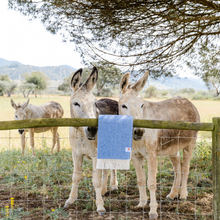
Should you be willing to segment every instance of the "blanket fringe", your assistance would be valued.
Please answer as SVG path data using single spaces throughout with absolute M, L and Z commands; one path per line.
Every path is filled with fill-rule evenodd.
M 126 160 L 114 159 L 97 159 L 97 162 L 96 169 L 114 169 L 129 170 L 130 168 L 130 160 Z

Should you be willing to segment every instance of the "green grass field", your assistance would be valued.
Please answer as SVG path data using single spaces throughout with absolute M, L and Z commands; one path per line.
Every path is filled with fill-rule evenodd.
M 77 202 L 74 203 L 68 211 L 64 211 L 62 208 L 70 192 L 73 166 L 72 165 L 71 148 L 69 144 L 68 135 L 68 128 L 60 128 L 58 131 L 61 138 L 61 153 L 49 154 L 51 148 L 52 138 L 51 133 L 47 132 L 35 135 L 35 141 L 36 157 L 31 157 L 31 152 L 28 134 L 27 135 L 27 145 L 24 157 L 21 156 L 20 137 L 17 130 L 5 131 L 0 131 L 0 219 L 148 219 L 149 206 L 148 205 L 143 209 L 136 209 L 135 207 L 138 203 L 139 195 L 134 168 L 131 163 L 131 170 L 127 171 L 118 171 L 119 190 L 114 192 L 110 192 L 104 197 L 107 213 L 104 217 L 100 217 L 96 214 L 95 195 L 92 185 L 92 166 L 91 161 L 84 159 L 83 170 L 83 178 L 79 187 L 79 196 Z M 211 143 L 211 132 L 200 132 L 192 159 L 188 184 L 189 195 L 187 201 L 173 200 L 175 201 L 169 201 L 165 198 L 171 189 L 174 175 L 171 163 L 168 158 L 158 158 L 157 191 L 158 206 L 159 219 L 212 219 L 212 200 Z M 220 101 L 193 101 L 200 114 L 202 122 L 211 122 L 213 117 L 218 117 L 220 114 Z M 60 103 L 64 109 L 64 117 L 70 117 L 69 108 L 69 97 L 63 96 L 53 96 L 45 95 L 38 98 L 31 97 L 30 104 L 39 105 L 52 100 Z M 14 110 L 10 104 L 10 98 L 0 98 L 0 121 L 9 120 L 14 120 Z M 13 98 L 16 103 L 26 101 L 26 99 L 15 95 Z M 147 175 L 147 165 L 145 170 Z M 15 198 L 13 203 L 11 198 Z

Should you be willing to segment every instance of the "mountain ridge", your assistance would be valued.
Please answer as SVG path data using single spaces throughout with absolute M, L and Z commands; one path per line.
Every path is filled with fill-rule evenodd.
M 9 74 L 10 78 L 13 80 L 22 80 L 22 74 L 25 73 L 30 73 L 34 71 L 37 71 L 45 73 L 52 81 L 56 81 L 57 86 L 58 85 L 62 83 L 63 79 L 64 78 L 68 77 L 76 70 L 75 68 L 68 65 L 52 66 L 41 66 L 43 67 L 29 65 L 25 65 L 17 61 L 9 61 L 2 58 L 0 58 L 0 74 Z M 201 79 L 197 79 L 188 77 L 181 77 L 175 76 L 167 78 L 161 77 L 155 80 L 149 76 L 149 80 L 145 86 L 146 89 L 149 85 L 154 86 L 158 89 L 164 90 L 171 89 L 175 89 L 192 88 L 196 90 L 207 90 L 207 88 L 205 84 Z
M 42 72 L 44 73 L 52 80 L 58 81 L 59 80 L 63 80 L 63 78 L 67 77 L 75 71 L 76 69 L 72 67 L 67 65 L 53 66 L 43 66 L 41 67 L 39 66 L 25 65 L 17 61 L 9 61 L 2 58 L 0 58 L 0 74 L 9 74 L 10 78 L 13 80 L 21 80 L 22 78 L 22 74 L 25 73 L 30 73 L 36 71 Z

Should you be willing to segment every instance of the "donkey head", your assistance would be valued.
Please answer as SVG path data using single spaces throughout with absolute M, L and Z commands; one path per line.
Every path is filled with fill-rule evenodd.
M 120 89 L 119 108 L 119 114 L 122 115 L 129 115 L 133 116 L 134 119 L 143 119 L 144 107 L 144 101 L 139 97 L 138 92 L 143 88 L 147 81 L 149 73 L 148 74 L 148 70 L 141 79 L 140 79 L 135 83 L 131 85 L 129 85 L 129 79 L 130 73 L 125 74 L 122 78 L 119 85 Z M 143 128 L 134 128 L 133 131 L 133 139 L 136 140 L 141 140 L 142 137 L 145 131 Z
M 14 113 L 15 120 L 25 120 L 27 116 L 26 109 L 29 103 L 29 98 L 25 103 L 16 105 L 14 101 L 13 100 L 12 98 L 11 100 L 11 104 L 12 106 L 15 110 L 15 115 Z M 18 131 L 21 135 L 24 131 L 24 129 L 19 129 Z
M 93 69 L 90 75 L 84 84 L 81 84 L 82 73 L 82 69 L 77 70 L 73 76 L 71 80 L 71 87 L 73 91 L 71 95 L 70 101 L 70 105 L 71 117 L 74 118 L 97 118 L 97 112 L 95 102 L 97 101 L 95 97 L 92 93 L 91 91 L 95 85 L 97 81 L 98 77 L 98 71 L 96 67 L 93 67 Z M 83 130 L 85 134 L 89 140 L 94 140 L 96 136 L 97 132 L 97 127 L 85 127 Z

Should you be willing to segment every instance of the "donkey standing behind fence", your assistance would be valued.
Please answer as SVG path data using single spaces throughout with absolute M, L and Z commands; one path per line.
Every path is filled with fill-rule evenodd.
M 58 103 L 52 101 L 39 106 L 34 106 L 36 105 L 29 104 L 29 98 L 25 103 L 16 105 L 12 98 L 11 100 L 11 104 L 12 106 L 15 110 L 15 120 L 33 119 L 42 118 L 62 118 L 62 117 L 64 113 L 62 106 Z M 30 144 L 32 148 L 32 156 L 35 156 L 34 145 L 34 133 L 39 133 L 51 130 L 51 131 L 53 135 L 52 144 L 52 148 L 51 152 L 52 154 L 55 145 L 57 142 L 57 150 L 59 153 L 60 149 L 60 144 L 59 135 L 57 131 L 59 127 L 44 127 L 40 128 L 20 129 L 18 130 L 21 135 L 21 141 L 22 151 L 21 149 L 22 155 L 24 155 L 25 143 L 25 133 L 29 131 L 30 139 Z
M 148 169 L 148 179 L 147 183 L 150 193 L 150 211 L 149 215 L 150 219 L 157 219 L 157 204 L 155 192 L 156 192 L 157 156 L 169 156 L 170 159 L 173 165 L 175 176 L 173 185 L 170 194 L 166 197 L 173 199 L 180 195 L 180 199 L 186 199 L 187 195 L 187 182 L 189 171 L 189 165 L 195 143 L 196 143 L 197 131 L 158 129 L 153 129 L 133 128 L 133 139 L 137 141 L 137 144 L 141 138 L 143 142 L 132 146 L 132 160 L 136 170 L 140 196 L 140 202 L 138 207 L 143 207 L 147 204 L 146 185 L 146 181 L 144 169 L 142 165 L 144 157 L 147 157 Z M 132 115 L 134 119 L 156 120 L 175 121 L 179 121 L 200 122 L 200 116 L 195 106 L 191 102 L 184 98 L 174 98 L 159 102 L 149 102 L 142 99 L 138 96 L 138 92 L 143 88 L 148 78 L 148 72 L 133 85 L 129 85 L 129 72 L 122 77 L 120 84 L 119 114 L 126 115 Z M 183 159 L 182 161 L 178 152 L 183 149 Z
M 97 212 L 101 215 L 105 213 L 105 209 L 103 205 L 102 193 L 105 193 L 106 189 L 107 188 L 102 186 L 101 175 L 101 170 L 96 169 L 97 157 L 97 141 L 96 136 L 98 127 L 86 127 L 82 128 L 70 127 L 69 132 L 69 136 L 70 144 L 72 148 L 72 153 L 74 168 L 72 179 L 73 183 L 72 184 L 71 192 L 69 198 L 65 203 L 64 208 L 68 208 L 78 197 L 78 187 L 79 183 L 82 178 L 82 165 L 84 156 L 88 158 L 92 159 L 93 167 L 93 185 L 95 189 L 96 193 L 96 200 Z M 97 118 L 100 109 L 101 112 L 105 111 L 102 104 L 97 106 L 96 103 L 97 100 L 91 91 L 96 83 L 98 78 L 98 72 L 95 66 L 90 75 L 84 84 L 81 84 L 82 73 L 82 69 L 77 70 L 73 76 L 71 80 L 71 86 L 73 90 L 70 100 L 70 112 L 72 118 Z M 117 189 L 117 181 L 115 177 L 117 175 L 112 175 L 111 181 L 111 185 L 112 189 Z M 114 112 L 111 113 L 114 114 Z

